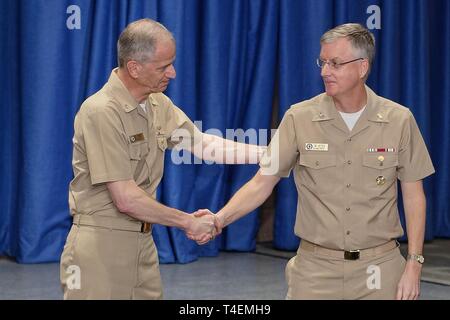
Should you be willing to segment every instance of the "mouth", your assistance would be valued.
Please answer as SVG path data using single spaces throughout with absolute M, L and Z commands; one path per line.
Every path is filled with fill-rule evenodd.
M 328 81 L 324 80 L 324 84 L 327 86 L 336 84 L 336 82 L 334 81 Z

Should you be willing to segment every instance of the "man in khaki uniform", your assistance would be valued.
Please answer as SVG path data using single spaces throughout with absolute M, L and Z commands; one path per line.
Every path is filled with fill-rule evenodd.
M 164 151 L 178 144 L 195 154 L 199 158 L 224 163 L 256 163 L 263 150 L 257 146 L 241 144 L 201 133 L 187 116 L 162 93 L 176 74 L 173 64 L 175 57 L 175 41 L 171 33 L 162 25 L 147 18 L 130 24 L 122 33 L 118 41 L 118 53 L 119 67 L 113 70 L 109 79 L 103 88 L 85 101 L 78 112 L 75 121 L 73 160 L 74 178 L 70 184 L 69 201 L 73 223 L 61 257 L 60 273 L 65 299 L 162 299 L 162 291 L 157 252 L 151 235 L 152 223 L 181 228 L 193 239 L 203 242 L 214 237 L 214 216 L 208 215 L 198 218 L 176 209 L 164 206 L 155 200 L 155 192 L 163 174 Z M 203 152 L 207 149 L 214 151 L 210 154 Z
M 407 108 L 377 95 L 365 84 L 375 53 L 375 39 L 367 29 L 357 24 L 345 24 L 326 32 L 321 39 L 321 52 L 318 61 L 326 92 L 311 99 L 292 106 L 286 113 L 269 147 L 267 155 L 260 162 L 260 171 L 243 187 L 239 190 L 225 207 L 218 212 L 216 222 L 217 231 L 254 209 L 265 201 L 281 177 L 288 177 L 292 168 L 298 193 L 298 202 L 295 232 L 302 240 L 296 256 L 290 260 L 286 268 L 288 288 L 287 299 L 416 299 L 419 293 L 426 206 L 421 180 L 433 173 L 434 169 L 422 137 L 412 114 Z M 396 239 L 403 235 L 397 208 L 397 178 L 401 183 L 408 233 L 408 262 L 401 256 Z

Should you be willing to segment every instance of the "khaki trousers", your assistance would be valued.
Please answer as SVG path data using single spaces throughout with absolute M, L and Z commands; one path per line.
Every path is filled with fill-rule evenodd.
M 396 299 L 397 286 L 404 271 L 406 262 L 397 246 L 382 253 L 361 255 L 359 260 L 346 260 L 342 257 L 328 254 L 322 250 L 304 250 L 301 245 L 296 256 L 289 261 L 286 267 L 286 279 L 288 286 L 287 299 L 348 299 L 352 300 L 359 299 Z
M 96 226 L 80 225 L 73 224 L 71 228 L 61 257 L 60 268 L 60 278 L 64 294 L 64 299 L 162 299 L 162 289 L 157 252 L 151 233 L 119 230 Z

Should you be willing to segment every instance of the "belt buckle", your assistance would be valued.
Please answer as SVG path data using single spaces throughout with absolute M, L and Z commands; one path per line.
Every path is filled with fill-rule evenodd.
M 144 222 L 141 225 L 141 233 L 148 233 L 150 231 L 151 227 L 150 223 Z
M 358 260 L 360 257 L 360 250 L 352 250 L 348 251 L 345 251 L 344 254 L 344 259 L 347 260 Z

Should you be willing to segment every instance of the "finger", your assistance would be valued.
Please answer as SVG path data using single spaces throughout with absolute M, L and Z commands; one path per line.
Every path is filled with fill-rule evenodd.
M 201 217 L 212 213 L 207 209 L 200 209 L 198 210 L 194 213 L 195 218 L 196 217 Z
M 186 235 L 189 239 L 194 240 L 196 239 L 194 238 L 196 238 L 194 234 L 190 233 L 186 233 Z
M 402 288 L 400 285 L 397 289 L 396 300 L 402 300 L 402 292 L 403 294 L 402 289 Z
M 410 293 L 406 290 L 404 290 L 402 294 L 402 300 L 410 300 Z
M 197 242 L 197 244 L 202 245 L 208 243 L 210 241 L 210 237 L 205 237 L 207 238 L 202 238 L 195 242 Z

